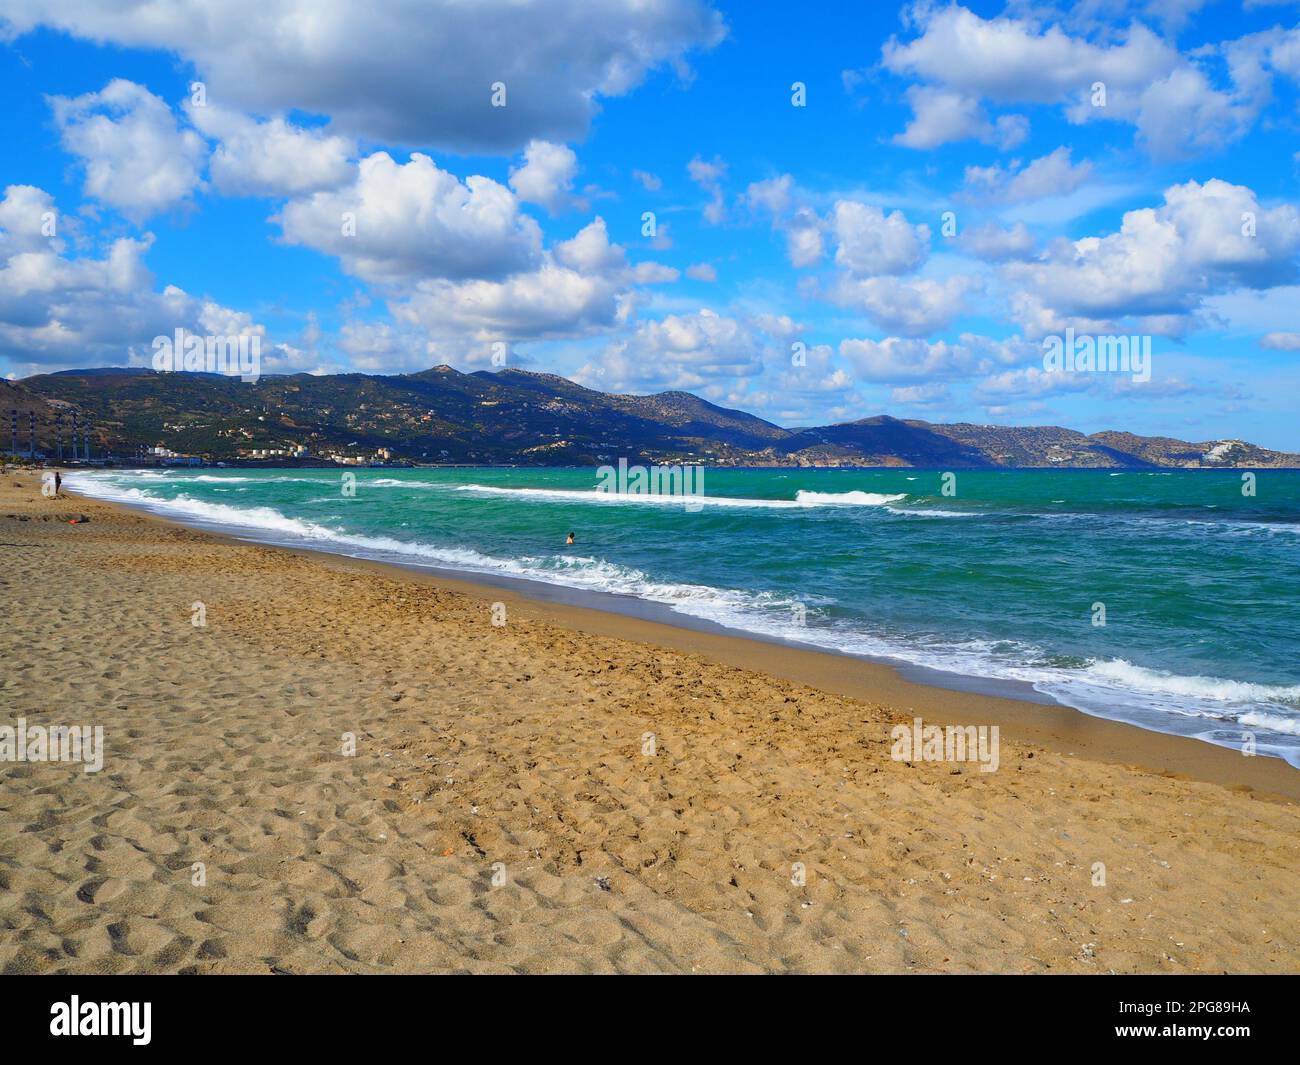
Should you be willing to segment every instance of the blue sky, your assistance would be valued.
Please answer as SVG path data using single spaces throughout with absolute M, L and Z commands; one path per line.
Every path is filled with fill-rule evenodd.
M 313 4 L 304 0 L 144 3 L 0 1 L 0 186 L 0 374 L 10 377 L 90 365 L 148 365 L 153 338 L 176 330 L 263 336 L 263 372 L 408 372 L 445 362 L 468 371 L 506 362 L 618 392 L 680 388 L 794 426 L 882 414 L 934 420 L 1113 428 L 1199 440 L 1233 437 L 1300 451 L 1300 160 L 1300 6 L 1290 3 L 1183 0 L 1063 5 L 708 4 L 702 0 Z M 1124 373 L 1053 373 L 1043 365 L 1044 340 L 1065 332 L 1151 338 L 1150 381 Z

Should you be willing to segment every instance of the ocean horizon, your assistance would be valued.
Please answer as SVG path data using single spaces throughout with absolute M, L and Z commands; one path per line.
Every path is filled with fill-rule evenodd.
M 529 581 L 569 590 L 608 610 L 611 599 L 649 605 L 681 621 L 895 665 L 935 683 L 1053 701 L 1087 714 L 1300 763 L 1300 683 L 1291 624 L 1300 601 L 1300 471 L 1258 471 L 1251 495 L 1239 470 L 995 470 L 708 468 L 700 495 L 604 494 L 595 468 L 119 470 L 69 474 L 70 488 L 242 538 L 502 581 Z

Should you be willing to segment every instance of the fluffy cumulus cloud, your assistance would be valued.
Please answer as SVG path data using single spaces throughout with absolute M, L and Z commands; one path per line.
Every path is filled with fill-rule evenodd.
M 864 276 L 907 273 L 922 264 L 928 253 L 930 231 L 927 225 L 913 225 L 897 210 L 887 215 L 878 207 L 852 201 L 839 201 L 835 206 L 830 217 L 830 226 L 837 244 L 835 262 L 854 276 Z
M 435 0 L 422 4 L 323 4 L 316 0 L 174 0 L 166 4 L 122 3 L 111 0 L 69 0 L 53 5 L 35 0 L 10 0 L 0 9 L 3 28 L 10 36 L 44 26 L 97 42 L 166 50 L 193 64 L 213 103 L 262 116 L 298 111 L 330 117 L 338 132 L 382 143 L 511 153 L 535 138 L 561 142 L 583 138 L 601 98 L 627 94 L 657 68 L 668 65 L 684 72 L 690 53 L 715 46 L 726 34 L 722 16 L 702 0 L 613 0 L 595 5 L 584 0 L 542 0 L 524 5 L 512 0 Z M 492 85 L 505 85 L 505 106 L 493 106 Z
M 680 270 L 650 261 L 629 263 L 625 248 L 610 241 L 606 222 L 599 216 L 572 237 L 546 246 L 538 223 L 521 210 L 521 193 L 542 200 L 558 194 L 556 177 L 571 168 L 563 159 L 558 169 L 549 164 L 554 146 L 534 144 L 512 176 L 513 190 L 481 175 L 460 179 L 417 152 L 403 165 L 382 151 L 362 159 L 350 184 L 290 201 L 279 214 L 285 240 L 337 256 L 346 271 L 378 286 L 401 336 L 421 336 L 431 352 L 474 365 L 485 365 L 494 344 L 583 337 L 622 326 L 633 311 L 635 286 L 671 283 L 680 279 Z M 420 344 L 404 343 L 407 349 L 420 351 Z
M 808 284 L 807 292 L 817 291 L 832 302 L 863 313 L 882 329 L 910 337 L 924 336 L 946 327 L 965 311 L 967 298 L 983 285 L 978 278 L 956 274 L 942 279 L 913 276 L 929 259 L 931 231 L 927 224 L 910 222 L 902 212 L 851 199 L 837 199 L 823 217 L 809 205 L 807 194 L 796 186 L 788 174 L 749 185 L 742 199 L 755 214 L 771 214 L 773 227 L 785 235 L 790 263 L 797 268 L 815 267 L 823 260 L 828 245 L 832 246 L 834 272 L 829 278 Z M 1024 238 L 1018 229 L 1003 244 L 1022 244 Z M 1001 258 L 1011 257 L 1011 248 Z
M 248 315 L 170 285 L 158 290 L 144 259 L 153 243 L 153 236 L 114 239 L 100 255 L 67 256 L 63 242 L 51 234 L 46 219 L 59 217 L 54 201 L 44 190 L 30 186 L 9 186 L 0 200 L 0 356 L 14 376 L 89 365 L 149 365 L 154 337 L 172 335 L 178 327 L 203 335 L 265 335 L 265 330 Z M 263 370 L 295 368 L 288 346 L 264 344 Z
M 1118 121 L 1130 123 L 1152 154 L 1165 159 L 1218 149 L 1244 135 L 1267 98 L 1267 82 L 1261 58 L 1232 65 L 1231 85 L 1215 85 L 1197 60 L 1181 54 L 1168 40 L 1135 20 L 1117 40 L 1072 34 L 1060 25 L 1006 16 L 985 19 L 960 5 L 917 8 L 914 38 L 907 40 L 892 39 L 883 47 L 882 65 L 892 73 L 920 81 L 907 91 L 915 116 L 899 140 L 922 148 L 973 137 L 987 140 L 998 131 L 982 117 L 982 102 L 1003 106 L 1046 105 L 1060 107 L 1071 122 Z M 1278 67 L 1286 62 L 1286 49 L 1278 49 Z
M 910 223 L 901 211 L 886 212 L 878 206 L 849 199 L 838 199 L 823 218 L 809 205 L 807 195 L 795 185 L 792 177 L 787 174 L 750 184 L 741 199 L 756 215 L 770 215 L 774 228 L 784 234 L 790 263 L 797 268 L 813 267 L 823 259 L 828 241 L 834 247 L 834 265 L 855 278 L 908 273 L 923 264 L 928 256 L 931 231 L 927 225 Z
M 7 260 L 20 253 L 53 250 L 62 252 L 65 242 L 60 236 L 60 219 L 53 197 L 43 189 L 28 185 L 11 185 L 5 191 L 4 199 L 0 199 L 0 254 Z
M 418 330 L 401 328 L 391 322 L 350 320 L 343 323 L 339 331 L 337 341 L 338 348 L 347 355 L 353 368 L 361 372 L 389 374 L 422 370 L 440 362 L 442 354 L 437 344 L 429 340 Z
M 279 215 L 285 240 L 337 256 L 349 272 L 368 281 L 398 282 L 430 277 L 454 279 L 499 278 L 536 266 L 541 260 L 542 234 L 536 222 L 520 211 L 518 199 L 510 189 L 483 176 L 471 176 L 462 181 L 418 152 L 402 165 L 385 152 L 377 152 L 361 160 L 350 185 L 288 202 Z
M 421 330 L 441 345 L 442 350 L 460 350 L 470 362 L 481 362 L 491 353 L 489 345 L 500 342 L 579 337 L 609 330 L 626 323 L 632 309 L 630 285 L 636 278 L 636 269 L 628 264 L 624 248 L 610 242 L 604 219 L 597 218 L 571 239 L 543 252 L 536 267 L 497 280 L 485 279 L 455 280 L 432 278 L 419 280 L 392 299 L 389 305 L 398 323 Z
M 223 194 L 284 198 L 299 196 L 344 185 L 352 178 L 351 158 L 355 153 L 355 144 L 348 138 L 328 134 L 318 129 L 303 129 L 278 116 L 262 121 L 209 104 L 187 106 L 188 116 L 195 127 L 208 138 L 218 142 L 209 161 L 209 174 L 216 188 Z
M 509 184 L 521 200 L 540 205 L 552 213 L 558 213 L 570 205 L 572 184 L 577 168 L 577 155 L 568 147 L 534 139 L 525 150 L 523 164 L 510 172 Z
M 859 279 L 846 275 L 840 277 L 831 288 L 830 297 L 840 305 L 860 310 L 882 329 L 909 337 L 925 336 L 947 327 L 966 310 L 966 299 L 981 286 L 978 279 L 963 275 L 954 275 L 942 280 L 925 278 L 909 279 L 888 276 Z
M 913 85 L 907 90 L 906 97 L 914 115 L 904 130 L 894 138 L 895 143 L 914 149 L 931 149 L 950 142 L 972 138 L 1006 149 L 1013 148 L 1024 140 L 1030 130 L 1025 116 L 1009 114 L 990 122 L 978 98 L 937 86 Z
M 1099 79 L 1118 92 L 1145 87 L 1153 76 L 1163 76 L 1178 65 L 1177 53 L 1163 39 L 1139 23 L 1134 23 L 1122 43 L 1099 45 L 1069 35 L 1054 24 L 1041 28 L 1026 20 L 1004 17 L 985 19 L 960 5 L 922 9 L 918 37 L 905 43 L 893 38 L 883 49 L 883 64 L 894 73 L 912 75 L 973 96 L 1004 102 L 1086 103 L 1085 89 Z
M 793 267 L 798 268 L 810 267 L 821 261 L 825 252 L 825 244 L 822 220 L 809 208 L 799 208 L 793 215 L 785 226 L 788 259 Z
M 1293 281 L 1297 274 L 1296 256 L 1300 251 L 1300 211 L 1290 205 L 1264 208 L 1250 189 L 1215 179 L 1203 183 L 1192 181 L 1166 189 L 1162 206 L 1126 212 L 1118 233 L 1073 241 L 1057 240 L 1038 261 L 1008 264 L 1004 269 L 1009 280 L 1019 287 L 1015 310 L 1024 329 L 1035 336 L 1057 331 L 1069 324 L 1094 328 L 1136 319 L 1150 332 L 1180 333 L 1194 324 L 1193 316 L 1207 296 L 1242 288 L 1265 289 Z
M 657 320 L 642 320 L 631 327 L 627 335 L 609 344 L 597 359 L 584 366 L 578 379 L 604 389 L 631 390 L 691 389 L 721 400 L 764 371 L 766 365 L 788 349 L 788 335 L 797 327 L 786 317 L 737 313 L 724 315 L 706 307 L 693 312 L 667 315 Z
M 208 147 L 195 131 L 180 128 L 168 104 L 139 84 L 120 78 L 111 80 L 103 90 L 71 98 L 55 96 L 50 100 L 64 148 L 77 159 L 84 171 L 85 194 L 139 221 L 183 203 L 200 185 Z

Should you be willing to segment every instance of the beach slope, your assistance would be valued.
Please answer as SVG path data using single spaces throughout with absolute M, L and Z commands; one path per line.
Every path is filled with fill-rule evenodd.
M 584 612 L 343 559 L 241 544 L 82 498 L 44 499 L 36 473 L 19 471 L 0 483 L 0 724 L 103 726 L 103 767 L 21 760 L 0 763 L 0 970 L 7 973 L 650 972 L 1294 972 L 1300 970 L 1300 774 L 1281 763 L 1205 747 L 1204 774 L 1188 743 L 1101 721 L 1075 745 L 1014 720 L 1071 713 L 1054 708 L 995 709 L 991 700 L 868 682 L 849 691 L 846 660 L 791 658 L 781 649 L 685 632 L 655 641 L 651 624 L 584 622 Z M 999 767 L 891 759 L 890 728 L 921 714 L 929 724 L 1003 720 Z

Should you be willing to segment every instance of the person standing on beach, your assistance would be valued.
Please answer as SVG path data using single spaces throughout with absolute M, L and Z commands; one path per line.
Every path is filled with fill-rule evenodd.
M 61 472 L 55 470 L 55 497 L 58 498 L 61 487 Z

